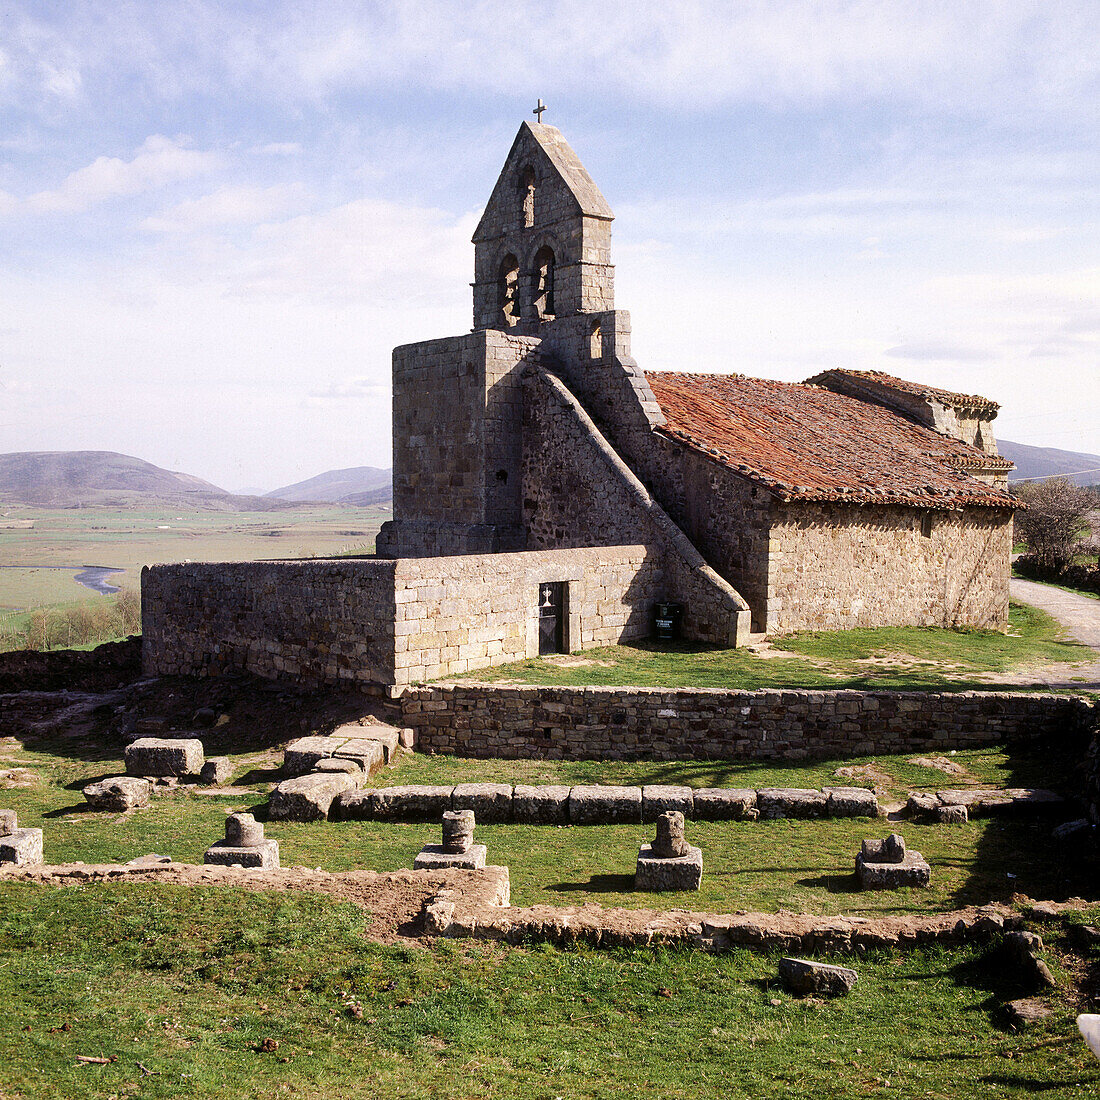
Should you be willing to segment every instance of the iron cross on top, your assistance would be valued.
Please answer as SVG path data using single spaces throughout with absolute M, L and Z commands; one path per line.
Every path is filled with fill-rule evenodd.
M 547 108 L 539 97 L 536 108 L 531 112 L 536 115 L 538 121 L 541 125 L 542 114 Z

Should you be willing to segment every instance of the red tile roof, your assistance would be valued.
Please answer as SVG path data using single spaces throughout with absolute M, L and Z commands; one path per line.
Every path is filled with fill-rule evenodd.
M 861 380 L 914 396 L 936 400 L 948 406 L 997 411 L 1000 406 L 995 402 L 982 396 L 957 393 L 901 379 L 879 371 L 862 371 L 836 368 L 825 371 L 807 380 L 808 383 L 828 385 L 828 379 L 832 376 L 843 379 Z
M 646 378 L 667 420 L 662 432 L 761 484 L 784 500 L 883 502 L 925 507 L 972 505 L 1014 507 L 1009 494 L 975 479 L 967 469 L 1009 469 L 1011 462 L 921 426 L 888 409 L 816 386 L 725 375 L 646 372 Z

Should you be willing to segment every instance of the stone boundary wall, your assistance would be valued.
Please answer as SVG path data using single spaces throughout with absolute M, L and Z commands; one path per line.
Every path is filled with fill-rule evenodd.
M 142 571 L 142 662 L 145 675 L 212 675 L 242 669 L 269 679 L 290 678 L 309 684 L 390 684 L 394 683 L 395 562 L 391 560 L 326 560 L 237 563 L 190 563 L 145 567 Z
M 338 684 L 394 690 L 409 684 L 523 659 L 538 654 L 539 584 L 558 581 L 566 584 L 565 645 L 570 652 L 649 636 L 654 602 L 666 597 L 666 578 L 659 556 L 649 547 L 636 545 L 429 558 L 253 563 L 200 563 L 146 567 L 142 572 L 143 668 L 146 675 L 212 675 L 240 669 L 271 679 L 286 678 L 309 684 Z
M 1006 742 L 1085 736 L 1097 710 L 1085 699 L 1070 696 L 995 692 L 728 691 L 717 689 L 676 690 L 636 688 L 510 687 L 470 682 L 410 689 L 400 697 L 404 724 L 416 730 L 418 750 L 478 758 L 787 760 L 972 748 Z

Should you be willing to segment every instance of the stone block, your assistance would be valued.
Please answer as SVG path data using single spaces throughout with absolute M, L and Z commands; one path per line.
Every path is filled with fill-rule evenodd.
M 8 809 L 0 809 L 0 836 L 7 835 L 15 832 L 18 827 L 16 811 Z
M 936 808 L 933 814 L 933 820 L 938 823 L 947 824 L 966 824 L 970 818 L 967 807 L 963 805 L 941 805 Z
M 569 809 L 570 787 L 553 785 L 543 786 L 518 785 L 514 788 L 512 806 L 514 823 L 565 825 L 569 820 Z
M 801 995 L 834 996 L 844 995 L 851 991 L 859 976 L 852 969 L 811 960 L 787 957 L 780 960 L 778 967 L 778 974 L 781 982 L 788 991 Z
M 825 816 L 827 809 L 827 795 L 821 791 L 808 789 L 788 788 L 770 788 L 757 790 L 757 808 L 762 819 L 796 818 L 817 818 Z
M 174 776 L 179 777 L 200 775 L 204 762 L 203 742 L 195 738 L 164 738 L 142 737 L 130 743 L 124 751 L 127 774 L 133 776 Z
M 318 761 L 330 755 L 332 746 L 329 737 L 311 735 L 290 741 L 284 750 L 283 771 L 290 776 L 304 775 L 312 771 Z
M 662 858 L 654 853 L 653 846 L 646 844 L 639 849 L 634 885 L 635 890 L 652 892 L 673 891 L 694 891 L 700 888 L 702 874 L 702 853 L 700 848 L 689 845 L 684 855 L 672 858 Z
M 456 810 L 472 810 L 480 823 L 510 823 L 513 819 L 513 789 L 510 785 L 486 783 L 469 783 L 456 785 L 453 789 L 452 798 L 452 808 Z
M 410 727 L 406 727 L 399 731 L 398 741 L 401 748 L 410 751 L 414 751 L 416 744 L 416 730 Z
M 865 839 L 861 846 L 861 855 L 865 862 L 876 863 L 901 863 L 904 859 L 906 852 L 906 847 L 903 836 L 893 833 L 884 839 Z
M 589 825 L 623 823 L 636 824 L 641 823 L 642 787 L 602 786 L 582 786 L 571 787 L 569 802 L 569 821 L 575 825 Z
M 206 759 L 200 772 L 200 782 L 206 785 L 221 786 L 228 784 L 231 780 L 236 767 L 231 760 L 225 757 L 212 757 Z
M 329 757 L 317 761 L 312 770 L 316 773 L 340 773 L 350 775 L 358 780 L 365 778 L 363 770 L 359 762 L 355 760 L 336 757 Z
M 909 850 L 900 863 L 874 863 L 865 861 L 862 854 L 858 855 L 856 861 L 856 873 L 861 887 L 867 889 L 893 889 L 903 887 L 928 887 L 930 880 L 930 867 L 918 851 Z
M 369 776 L 387 761 L 387 740 L 363 736 L 347 737 L 313 735 L 289 742 L 284 751 L 284 771 L 295 777 L 312 772 L 322 760 L 334 758 L 348 760 L 358 764 L 364 775 Z M 348 727 L 360 733 L 375 727 L 353 727 Z M 393 730 L 389 727 L 376 727 L 381 730 Z
M 43 863 L 43 830 L 36 828 L 21 828 L 0 837 L 0 864 L 12 864 L 20 866 L 37 866 Z
M 474 811 L 467 809 L 445 811 L 442 817 L 442 849 L 449 854 L 464 854 L 472 847 L 476 819 Z
M 377 727 L 381 730 L 389 732 L 385 736 L 371 737 L 360 737 L 346 740 L 334 749 L 330 756 L 358 762 L 366 775 L 372 774 L 390 760 L 396 748 L 396 731 L 388 727 Z
M 240 847 L 257 847 L 264 841 L 264 828 L 262 823 L 258 822 L 252 814 L 241 812 L 227 814 L 225 822 L 225 843 L 231 846 Z
M 375 816 L 374 796 L 377 792 L 373 789 L 353 790 L 339 793 L 331 804 L 329 813 L 330 819 L 335 821 L 374 820 Z
M 414 859 L 414 870 L 436 870 L 448 868 L 455 868 L 475 870 L 485 868 L 487 849 L 484 844 L 472 844 L 465 853 L 450 853 L 445 851 L 442 844 L 427 844 Z
M 278 840 L 265 839 L 257 845 L 241 846 L 233 846 L 226 842 L 217 842 L 205 851 L 203 864 L 228 866 L 237 865 L 248 868 L 280 868 Z
M 452 809 L 452 799 L 453 787 L 435 786 L 396 786 L 374 789 L 372 802 L 375 819 L 402 822 L 440 821 L 445 811 Z
M 268 812 L 270 820 L 312 821 L 327 819 L 331 804 L 338 795 L 356 786 L 356 779 L 344 773 L 314 773 L 283 781 L 277 786 L 270 796 Z
M 693 817 L 694 807 L 693 789 L 686 786 L 654 785 L 647 785 L 642 787 L 642 820 L 647 823 L 654 822 L 666 811 L 678 811 L 688 818 Z
M 119 776 L 110 778 L 85 786 L 82 792 L 90 806 L 96 810 L 116 812 L 122 812 L 149 805 L 151 785 L 148 779 L 131 776 Z
M 874 792 L 863 788 L 855 787 L 838 787 L 834 788 L 825 788 L 823 792 L 827 797 L 826 814 L 832 817 L 877 817 L 879 812 L 878 800 Z
M 936 796 L 928 794 L 917 793 L 909 795 L 904 813 L 910 820 L 924 822 L 934 821 L 942 805 Z
M 741 820 L 753 817 L 757 811 L 757 792 L 751 789 L 719 788 L 702 788 L 694 790 L 693 801 L 693 816 L 695 820 Z

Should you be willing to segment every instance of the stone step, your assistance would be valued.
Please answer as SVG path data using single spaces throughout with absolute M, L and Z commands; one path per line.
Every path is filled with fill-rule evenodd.
M 861 788 L 831 788 L 821 791 L 770 788 L 765 790 L 708 788 L 699 789 L 662 785 L 633 786 L 597 785 L 546 785 L 462 784 L 455 786 L 405 786 L 348 791 L 337 796 L 332 807 L 332 819 L 353 820 L 425 821 L 438 819 L 445 809 L 473 809 L 479 823 L 511 823 L 591 825 L 652 822 L 667 810 L 677 810 L 693 820 L 750 820 L 758 817 L 877 817 L 879 809 L 875 793 Z M 767 808 L 767 816 L 757 811 L 761 799 Z

